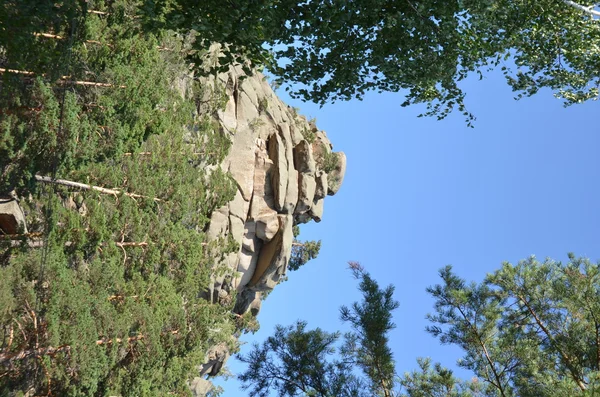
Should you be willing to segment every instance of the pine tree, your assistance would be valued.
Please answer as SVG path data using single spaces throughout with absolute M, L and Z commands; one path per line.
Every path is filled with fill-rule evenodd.
M 361 368 L 370 381 L 372 393 L 388 397 L 393 396 L 395 369 L 392 353 L 389 345 L 388 334 L 396 326 L 392 321 L 392 312 L 399 307 L 399 302 L 393 300 L 394 286 L 390 285 L 382 290 L 380 286 L 360 264 L 356 262 L 350 262 L 350 267 L 355 278 L 360 280 L 359 289 L 363 295 L 362 302 L 356 302 L 350 307 L 342 306 L 340 310 L 342 321 L 350 323 L 354 330 L 346 335 L 345 351 L 353 358 L 357 366 Z
M 318 328 L 313 330 L 306 330 L 307 323 L 298 321 L 295 325 L 286 327 L 280 325 L 275 328 L 275 333 L 262 344 L 255 344 L 251 352 L 247 355 L 237 356 L 240 360 L 248 365 L 247 370 L 238 377 L 244 384 L 244 389 L 251 389 L 251 395 L 261 397 L 268 397 L 271 391 L 275 391 L 279 396 L 295 396 L 299 395 L 319 397 L 366 397 L 360 381 L 352 373 L 352 368 L 346 362 L 333 359 L 340 333 L 328 333 Z
M 354 303 L 351 308 L 341 307 L 341 319 L 350 323 L 354 330 L 344 335 L 344 341 L 339 347 L 334 344 L 339 338 L 339 333 L 330 334 L 318 329 L 306 331 L 306 322 L 299 322 L 294 326 L 287 327 L 277 326 L 275 334 L 267 339 L 262 345 L 255 344 L 250 354 L 238 357 L 249 366 L 240 376 L 245 388 L 252 390 L 253 395 L 267 396 L 270 390 L 275 390 L 281 396 L 294 396 L 300 393 L 305 396 L 331 397 L 336 396 L 370 396 L 374 395 L 393 396 L 395 370 L 387 334 L 394 326 L 391 312 L 398 307 L 398 302 L 393 300 L 393 285 L 382 290 L 376 281 L 356 262 L 351 262 L 350 266 L 356 278 L 360 280 L 359 288 L 363 296 L 363 301 Z M 366 380 L 356 377 L 352 372 L 357 368 L 361 368 L 366 376 Z

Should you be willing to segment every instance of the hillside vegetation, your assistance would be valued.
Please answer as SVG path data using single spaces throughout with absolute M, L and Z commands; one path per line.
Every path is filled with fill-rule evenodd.
M 19 197 L 29 228 L 0 238 L 0 395 L 189 395 L 187 383 L 209 347 L 221 342 L 231 343 L 231 336 L 245 327 L 226 305 L 208 303 L 203 297 L 221 256 L 237 247 L 229 241 L 208 241 L 204 232 L 213 210 L 232 199 L 235 189 L 229 177 L 216 167 L 227 153 L 229 143 L 210 114 L 223 105 L 218 92 L 208 92 L 194 79 L 185 60 L 189 39 L 158 28 L 149 33 L 137 16 L 137 1 L 88 2 L 5 2 L 0 7 L 2 26 L 0 37 L 0 193 Z M 208 112 L 198 114 L 198 101 L 212 97 Z

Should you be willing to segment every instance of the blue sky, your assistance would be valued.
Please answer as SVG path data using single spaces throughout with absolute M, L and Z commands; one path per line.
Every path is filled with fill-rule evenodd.
M 462 353 L 456 348 L 442 345 L 424 331 L 426 314 L 432 311 L 433 301 L 425 291 L 426 287 L 438 283 L 437 270 L 450 263 L 458 274 L 468 280 L 480 281 L 505 261 L 516 262 L 531 255 L 566 261 L 568 252 L 600 260 L 600 230 L 599 191 L 600 165 L 599 102 L 591 102 L 567 108 L 548 91 L 517 101 L 499 73 L 491 73 L 481 81 L 474 79 L 465 81 L 468 108 L 478 117 L 474 129 L 466 127 L 463 116 L 457 113 L 442 121 L 416 117 L 425 107 L 401 108 L 402 94 L 370 94 L 362 101 L 340 102 L 322 107 L 289 99 L 281 89 L 278 93 L 288 104 L 299 107 L 302 114 L 317 118 L 317 126 L 326 131 L 336 151 L 344 151 L 349 159 L 344 185 L 337 195 L 326 199 L 323 221 L 301 227 L 301 239 L 323 240 L 320 256 L 289 276 L 289 280 L 276 288 L 264 303 L 259 316 L 260 332 L 242 337 L 245 342 L 262 341 L 271 335 L 276 324 L 288 325 L 299 319 L 307 320 L 309 327 L 320 327 L 328 331 L 345 330 L 339 320 L 339 306 L 361 299 L 355 282 L 347 268 L 347 260 L 359 261 L 382 285 L 394 284 L 400 305 L 393 318 L 397 326 L 390 336 L 398 373 L 416 369 L 416 358 L 423 355 L 452 368 Z M 224 383 L 225 396 L 245 396 L 235 380 Z M 240 362 L 232 358 L 227 365 L 235 373 L 244 370 Z M 248 343 L 241 352 L 250 350 Z

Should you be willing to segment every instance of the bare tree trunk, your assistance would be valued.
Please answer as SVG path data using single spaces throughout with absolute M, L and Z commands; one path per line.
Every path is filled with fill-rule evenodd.
M 595 16 L 599 16 L 600 18 L 600 12 L 593 9 L 598 4 L 595 4 L 591 6 L 584 6 L 580 4 L 570 0 L 562 0 L 564 3 L 587 13 Z
M 35 177 L 37 181 L 48 183 L 56 184 L 87 190 L 94 190 L 106 194 L 110 194 L 116 196 L 123 194 L 134 199 L 139 198 L 151 199 L 157 202 L 161 202 L 164 201 L 158 198 L 154 198 L 147 196 L 137 194 L 124 192 L 120 190 L 116 189 L 110 189 L 81 183 L 67 180 L 57 179 L 53 179 L 52 177 L 36 175 Z
M 127 87 L 123 85 L 116 85 L 108 83 L 102 83 L 86 81 L 69 80 L 70 76 L 62 76 L 58 83 L 63 84 L 70 84 L 86 86 L 106 87 L 109 88 L 114 87 L 123 88 Z M 14 69 L 0 68 L 0 73 L 12 73 L 19 74 L 32 77 L 35 76 L 35 72 Z M 44 76 L 44 74 L 41 75 Z

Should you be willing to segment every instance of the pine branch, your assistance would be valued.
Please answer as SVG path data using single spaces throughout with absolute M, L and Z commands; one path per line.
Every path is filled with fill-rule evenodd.
M 579 374 L 571 358 L 560 346 L 550 331 L 545 325 L 538 315 L 536 311 L 534 311 L 529 301 L 527 301 L 522 295 L 517 295 L 518 298 L 533 317 L 536 323 L 547 337 L 553 347 L 557 350 L 570 373 L 572 378 L 581 390 L 584 392 L 588 389 L 583 379 Z

